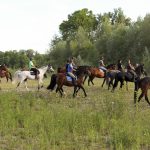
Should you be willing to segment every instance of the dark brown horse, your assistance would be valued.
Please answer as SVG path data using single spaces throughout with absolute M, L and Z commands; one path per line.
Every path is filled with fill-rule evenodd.
M 1 78 L 6 77 L 8 83 L 9 78 L 12 82 L 12 76 L 9 70 L 8 69 L 5 65 L 1 65 L 0 68 L 0 76 Z M 1 83 L 1 79 L 0 81 Z
M 122 88 L 124 84 L 124 80 L 126 82 L 126 86 L 126 87 L 128 91 L 128 84 L 127 83 L 130 82 L 134 82 L 133 74 L 130 72 L 120 72 L 116 73 L 115 77 L 115 81 L 113 86 L 112 93 L 114 91 L 118 84 L 119 81 L 120 83 L 120 88 Z M 135 68 L 135 74 L 136 72 L 135 80 L 141 78 L 142 75 L 146 75 L 147 74 L 144 69 L 144 65 L 142 64 L 141 64 Z
M 140 88 L 142 92 L 141 93 L 138 99 L 138 101 L 139 103 L 142 98 L 142 97 L 146 96 L 145 97 L 146 102 L 150 105 L 150 103 L 148 99 L 148 89 L 150 89 L 150 77 L 145 77 L 141 79 L 139 79 L 135 82 L 134 97 L 134 102 L 136 105 L 137 97 L 137 93 Z
M 75 81 L 75 85 L 74 85 L 73 85 L 72 81 L 68 81 L 66 77 L 66 74 L 64 73 L 60 73 L 54 74 L 51 76 L 51 80 L 50 85 L 46 88 L 52 90 L 53 90 L 56 84 L 57 84 L 56 93 L 59 91 L 62 97 L 63 95 L 63 88 L 64 84 L 66 86 L 72 87 L 74 86 L 74 89 L 73 97 L 75 97 L 77 93 L 80 90 L 78 89 L 82 89 L 86 98 L 87 95 L 83 86 L 83 79 L 86 74 L 89 74 L 89 71 L 79 67 L 76 72 L 77 80 Z

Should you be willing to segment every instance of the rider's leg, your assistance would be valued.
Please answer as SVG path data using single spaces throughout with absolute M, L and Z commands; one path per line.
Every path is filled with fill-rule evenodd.
M 68 72 L 68 74 L 72 79 L 72 84 L 75 85 L 75 80 L 76 78 L 74 74 L 70 72 Z

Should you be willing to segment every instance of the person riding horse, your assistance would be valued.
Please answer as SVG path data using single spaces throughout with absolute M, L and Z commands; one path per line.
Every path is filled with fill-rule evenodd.
M 120 58 L 118 61 L 117 68 L 119 71 L 123 71 L 122 60 Z
M 76 78 L 74 74 L 73 75 L 73 71 L 77 71 L 73 68 L 73 63 L 72 65 L 73 61 L 74 60 L 70 59 L 68 61 L 67 59 L 66 70 L 66 74 L 72 78 L 72 82 L 74 86 L 75 84 L 75 82 Z
M 35 74 L 35 79 L 36 79 L 40 78 L 38 77 L 39 71 L 35 66 L 32 61 L 32 58 L 30 58 L 29 65 L 29 70 L 34 72 Z
M 136 75 L 134 66 L 132 65 L 130 60 L 128 60 L 127 68 L 127 72 L 131 73 L 133 76 L 133 81 L 135 81 L 135 79 Z
M 104 59 L 103 56 L 101 60 L 99 60 L 99 69 L 101 69 L 105 74 L 106 76 L 106 72 L 107 70 L 104 64 Z

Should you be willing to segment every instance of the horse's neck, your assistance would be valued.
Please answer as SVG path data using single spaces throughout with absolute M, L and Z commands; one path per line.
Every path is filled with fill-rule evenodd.
M 143 75 L 142 74 L 142 71 L 140 67 L 137 67 L 135 70 L 136 74 L 139 76 Z
M 45 74 L 48 68 L 47 66 L 43 68 L 38 69 L 41 71 L 39 72 Z
M 77 75 L 77 80 L 84 79 L 82 78 L 86 75 L 82 74 L 78 74 L 80 75 Z

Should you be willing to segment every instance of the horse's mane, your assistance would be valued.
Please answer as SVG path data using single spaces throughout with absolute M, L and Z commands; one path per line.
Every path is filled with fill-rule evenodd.
M 42 69 L 48 66 L 43 66 L 37 69 Z

